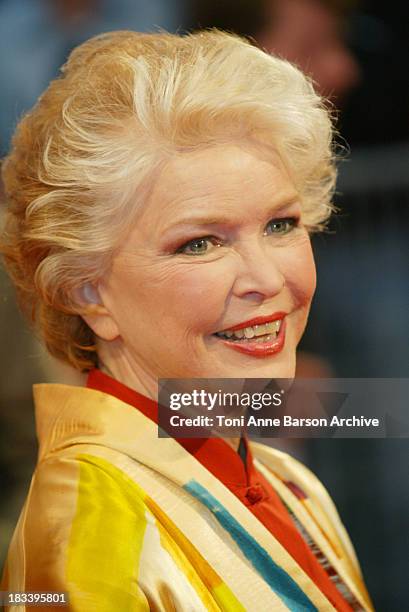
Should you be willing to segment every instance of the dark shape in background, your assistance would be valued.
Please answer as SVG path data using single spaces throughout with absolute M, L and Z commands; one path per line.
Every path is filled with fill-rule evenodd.
M 407 437 L 409 433 L 409 429 L 407 424 L 387 414 L 385 418 L 385 423 L 386 435 L 389 437 L 403 437 L 401 438 Z
M 317 396 L 327 416 L 330 418 L 338 414 L 348 395 L 347 393 L 329 392 L 317 392 Z

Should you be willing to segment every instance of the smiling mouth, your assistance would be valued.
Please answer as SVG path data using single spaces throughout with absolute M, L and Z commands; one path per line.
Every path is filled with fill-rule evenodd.
M 282 325 L 283 319 L 280 319 L 269 322 L 250 326 L 238 329 L 228 329 L 214 334 L 216 337 L 236 343 L 245 344 L 249 343 L 256 344 L 270 343 L 278 337 Z
M 286 312 L 277 312 L 271 315 L 257 317 L 248 321 L 217 332 L 213 334 L 225 347 L 248 356 L 262 358 L 266 358 L 281 352 L 285 345 L 286 327 Z

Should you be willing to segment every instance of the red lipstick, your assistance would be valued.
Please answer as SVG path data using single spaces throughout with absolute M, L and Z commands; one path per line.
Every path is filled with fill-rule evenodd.
M 256 325 L 260 325 L 266 323 L 272 322 L 280 319 L 284 319 L 287 314 L 286 312 L 277 312 L 270 315 L 260 316 L 228 328 L 228 331 L 235 331 L 244 328 Z
M 263 317 L 259 317 L 238 325 L 229 329 L 229 331 L 233 331 L 254 325 L 259 325 L 281 319 L 281 323 L 278 335 L 273 337 L 269 341 L 257 342 L 255 338 L 242 341 L 232 340 L 218 336 L 219 340 L 226 346 L 240 353 L 259 358 L 264 358 L 278 353 L 283 349 L 285 342 L 286 326 L 285 313 L 275 313 L 274 315 Z

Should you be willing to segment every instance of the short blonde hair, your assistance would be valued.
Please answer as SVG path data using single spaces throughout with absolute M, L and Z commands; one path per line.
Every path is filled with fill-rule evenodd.
M 322 228 L 331 211 L 331 197 L 335 178 L 330 115 L 308 79 L 293 65 L 263 52 L 239 37 L 215 30 L 198 32 L 181 37 L 164 33 L 150 34 L 122 31 L 104 34 L 91 39 L 74 50 L 63 68 L 61 77 L 53 81 L 33 109 L 21 121 L 16 130 L 11 151 L 2 166 L 8 209 L 1 248 L 7 268 L 17 288 L 20 303 L 36 325 L 50 353 L 83 371 L 98 363 L 93 332 L 81 317 L 81 307 L 73 297 L 75 289 L 88 282 L 95 282 L 108 267 L 115 249 L 125 233 L 134 210 L 146 197 L 150 177 L 172 154 L 229 139 L 262 133 L 283 158 L 302 197 L 304 222 L 311 231 Z

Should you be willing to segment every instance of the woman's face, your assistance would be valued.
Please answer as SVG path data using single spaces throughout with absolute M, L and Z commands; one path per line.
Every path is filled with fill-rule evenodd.
M 110 322 L 109 340 L 115 344 L 116 352 L 132 371 L 151 378 L 294 377 L 296 348 L 304 330 L 315 286 L 315 268 L 308 233 L 303 225 L 299 196 L 278 156 L 260 145 L 247 143 L 220 145 L 174 157 L 162 170 L 147 201 L 114 259 L 111 270 L 99 283 L 98 290 Z M 105 328 L 92 327 L 103 338 Z

